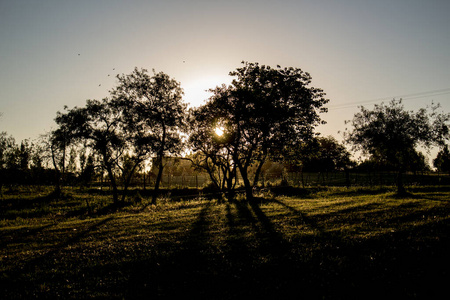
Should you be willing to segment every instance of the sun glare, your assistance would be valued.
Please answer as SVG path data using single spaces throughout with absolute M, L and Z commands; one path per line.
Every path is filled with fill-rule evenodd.
M 220 126 L 218 127 L 216 127 L 215 130 L 215 134 L 220 137 L 221 136 L 224 134 L 224 127 Z
M 207 91 L 223 84 L 230 84 L 231 80 L 231 76 L 211 76 L 209 77 L 201 77 L 186 83 L 183 87 L 184 91 L 184 100 L 192 106 L 195 107 L 199 106 L 213 94 Z

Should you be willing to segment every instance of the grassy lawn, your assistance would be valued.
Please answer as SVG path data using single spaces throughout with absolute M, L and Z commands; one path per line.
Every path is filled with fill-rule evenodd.
M 0 299 L 61 298 L 154 299 L 181 297 L 201 299 L 271 298 L 282 299 L 301 298 L 364 299 L 376 297 L 391 298 L 430 298 L 447 292 L 450 262 L 450 187 L 435 187 L 411 189 L 412 197 L 398 198 L 389 190 L 329 188 L 304 191 L 287 195 L 264 195 L 250 203 L 239 199 L 233 203 L 199 198 L 191 200 L 177 200 L 161 199 L 158 206 L 150 206 L 148 197 L 137 194 L 129 198 L 132 203 L 114 212 L 108 209 L 111 199 L 108 193 L 67 190 L 63 199 L 54 199 L 46 189 L 5 193 L 0 203 Z

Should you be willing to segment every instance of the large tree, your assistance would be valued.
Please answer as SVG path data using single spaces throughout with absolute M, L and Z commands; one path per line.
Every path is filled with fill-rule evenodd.
M 118 204 L 118 190 L 116 177 L 115 173 L 117 172 L 118 163 L 125 150 L 125 135 L 121 126 L 121 117 L 122 111 L 116 106 L 112 105 L 108 98 L 104 98 L 102 101 L 96 100 L 87 100 L 85 107 L 75 107 L 63 113 L 58 112 L 57 116 L 55 120 L 58 125 L 58 130 L 66 132 L 71 142 L 77 141 L 81 141 L 91 148 L 93 152 L 100 157 L 102 166 L 107 172 L 112 187 L 114 204 Z
M 58 113 L 56 120 L 60 130 L 67 129 L 70 137 L 76 141 L 82 141 L 91 148 L 93 153 L 99 157 L 103 167 L 107 172 L 113 191 L 114 204 L 119 202 L 118 196 L 117 179 L 121 178 L 124 185 L 122 202 L 125 200 L 127 189 L 134 173 L 142 163 L 153 155 L 157 157 L 159 169 L 153 200 L 155 204 L 163 167 L 163 157 L 169 153 L 178 153 L 182 150 L 181 131 L 183 131 L 186 106 L 182 101 L 182 91 L 178 82 L 161 72 L 150 76 L 145 69 L 140 70 L 136 68 L 130 75 L 117 75 L 119 83 L 111 92 L 111 97 L 101 100 L 88 100 L 85 107 L 71 109 L 64 113 Z
M 154 156 L 158 171 L 155 184 L 152 202 L 156 204 L 160 184 L 163 172 L 164 158 L 168 155 L 178 155 L 183 148 L 182 134 L 185 129 L 186 105 L 182 100 L 183 92 L 178 82 L 162 72 L 156 73 L 153 69 L 153 77 L 145 70 L 135 68 L 131 74 L 118 76 L 119 84 L 112 91 L 113 103 L 123 110 L 122 117 L 126 137 L 129 161 L 132 171 L 126 181 L 127 186 L 134 171 L 142 162 L 150 157 Z
M 322 122 L 319 113 L 327 110 L 322 106 L 328 102 L 321 89 L 310 87 L 311 76 L 307 73 L 298 68 L 282 68 L 278 66 L 274 68 L 256 63 L 243 62 L 243 66 L 229 73 L 235 77 L 230 86 L 217 87 L 212 90 L 213 94 L 206 104 L 210 119 L 215 121 L 210 126 L 223 126 L 223 131 L 231 140 L 226 143 L 232 158 L 232 163 L 239 171 L 244 182 L 247 199 L 251 199 L 253 188 L 257 183 L 262 166 L 269 156 L 281 156 L 289 147 L 311 139 L 314 135 L 314 127 Z M 253 178 L 250 178 L 249 169 L 253 165 L 257 165 Z
M 403 183 L 402 176 L 408 166 L 414 162 L 417 158 L 417 148 L 421 146 L 428 148 L 434 145 L 443 145 L 445 140 L 449 138 L 449 126 L 450 114 L 438 113 L 438 106 L 432 106 L 430 111 L 423 108 L 416 112 L 405 110 L 401 100 L 393 100 L 388 104 L 375 105 L 374 109 L 370 110 L 362 107 L 360 112 L 356 113 L 351 121 L 352 128 L 345 131 L 345 138 L 347 142 L 353 145 L 354 150 L 361 150 L 376 160 L 393 166 L 397 171 L 397 193 L 402 194 L 406 193 Z

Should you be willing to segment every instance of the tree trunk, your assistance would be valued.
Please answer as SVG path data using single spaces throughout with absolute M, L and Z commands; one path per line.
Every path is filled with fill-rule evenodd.
M 242 178 L 244 182 L 246 197 L 247 200 L 250 201 L 253 199 L 253 188 L 248 177 L 248 173 L 247 169 L 239 164 L 239 168 Z
M 229 172 L 229 175 L 227 179 L 227 198 L 229 202 L 233 202 L 234 201 L 235 193 L 235 186 L 237 178 L 236 177 L 236 170 L 234 166 Z M 234 179 L 234 184 L 233 182 Z
M 266 157 L 266 155 L 264 155 L 259 164 L 255 172 L 254 180 L 253 182 L 253 186 L 257 186 L 263 165 L 264 165 Z
M 117 184 L 115 179 L 114 174 L 110 165 L 106 165 L 106 167 L 109 179 L 110 179 L 110 183 L 112 187 L 113 193 L 113 201 L 114 205 L 117 205 L 119 202 L 118 191 Z
M 131 181 L 132 176 L 134 173 L 137 167 L 140 163 L 140 161 L 136 163 L 135 164 L 128 175 L 126 179 L 126 181 L 124 185 L 124 188 L 122 196 L 122 202 L 125 202 L 125 200 L 129 185 Z
M 405 195 L 406 193 L 406 191 L 404 187 L 403 180 L 403 171 L 400 170 L 398 173 L 397 178 L 397 194 L 400 195 Z
M 157 155 L 159 167 L 158 173 L 155 184 L 154 192 L 152 198 L 152 204 L 156 205 L 159 191 L 159 188 L 163 172 L 163 164 L 164 152 L 166 136 L 166 127 L 164 121 L 163 121 L 161 125 L 162 125 L 162 137 L 159 151 L 158 152 L 158 157 Z
M 346 187 L 349 188 L 350 188 L 351 183 L 350 181 L 350 177 L 349 170 L 346 166 L 344 169 L 345 173 L 345 177 Z
M 51 151 L 52 161 L 55 171 L 55 188 L 54 193 L 56 197 L 59 197 L 61 194 L 61 173 L 59 169 L 58 165 L 56 161 L 54 149 L 52 144 L 51 146 Z
M 158 196 L 160 183 L 162 178 L 163 170 L 163 164 L 162 157 L 159 157 L 158 162 L 159 166 L 157 167 L 159 168 L 155 184 L 154 191 L 152 198 L 152 204 L 157 204 L 157 198 Z

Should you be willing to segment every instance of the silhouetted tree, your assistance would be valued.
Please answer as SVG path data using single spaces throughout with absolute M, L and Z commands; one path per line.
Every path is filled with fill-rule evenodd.
M 315 141 L 308 147 L 308 151 L 304 154 L 300 153 L 299 158 L 304 167 L 305 168 L 311 171 L 325 172 L 330 172 L 338 170 L 344 170 L 352 166 L 353 164 L 351 160 L 349 151 L 332 136 L 326 137 L 317 137 Z
M 235 77 L 230 86 L 221 86 L 211 90 L 214 94 L 209 100 L 207 104 L 217 123 L 223 124 L 224 129 L 232 139 L 229 144 L 232 149 L 233 162 L 239 170 L 245 185 L 246 195 L 249 200 L 253 197 L 253 187 L 257 184 L 262 166 L 269 155 L 276 156 L 282 155 L 291 146 L 309 140 L 314 136 L 314 127 L 322 122 L 318 114 L 327 110 L 322 106 L 327 103 L 322 90 L 309 86 L 312 76 L 298 68 L 273 68 L 255 63 L 243 62 L 243 66 L 229 73 Z M 257 165 L 252 181 L 249 175 L 249 167 L 253 164 Z
M 68 136 L 75 141 L 81 141 L 91 148 L 92 152 L 97 154 L 100 158 L 102 166 L 107 172 L 113 192 L 113 200 L 114 204 L 118 204 L 118 188 L 115 173 L 117 170 L 117 165 L 118 161 L 125 151 L 125 136 L 121 126 L 121 120 L 122 110 L 116 106 L 111 104 L 111 101 L 105 97 L 102 101 L 96 100 L 87 100 L 85 107 L 75 107 L 63 113 L 58 112 L 57 116 L 55 120 L 59 127 L 67 129 Z
M 209 102 L 204 105 L 190 111 L 190 125 L 189 146 L 195 153 L 188 158 L 197 169 L 205 170 L 208 174 L 215 188 L 227 193 L 228 200 L 232 201 L 234 197 L 234 189 L 236 185 L 236 178 L 237 166 L 235 162 L 237 155 L 234 134 L 228 130 L 229 125 L 224 123 L 224 118 L 218 116 L 213 102 Z M 218 135 L 215 131 L 216 127 L 223 131 Z
M 78 179 L 81 184 L 86 186 L 90 184 L 93 179 L 95 175 L 95 167 L 94 158 L 93 154 L 87 151 L 86 147 L 83 147 L 80 152 L 79 156 L 80 168 L 80 172 L 78 178 Z
M 121 177 L 124 187 L 121 202 L 125 200 L 127 190 L 133 175 L 140 165 L 153 154 L 158 158 L 160 169 L 155 187 L 153 203 L 155 203 L 163 168 L 162 159 L 169 153 L 178 153 L 182 150 L 181 133 L 183 129 L 186 106 L 181 100 L 182 91 L 178 82 L 161 72 L 149 77 L 146 70 L 140 70 L 136 68 L 130 75 L 118 75 L 119 84 L 111 91 L 111 98 L 106 98 L 101 101 L 95 100 L 88 100 L 85 107 L 80 108 L 76 107 L 64 113 L 58 113 L 56 121 L 60 128 L 68 128 L 69 136 L 77 141 L 84 142 L 101 160 L 102 166 L 107 172 L 113 191 L 114 204 L 119 202 L 118 196 L 117 179 Z
M 383 161 L 394 166 L 397 171 L 397 194 L 404 194 L 406 191 L 403 184 L 402 176 L 409 164 L 413 163 L 417 156 L 416 149 L 418 145 L 422 145 L 426 147 L 443 144 L 445 140 L 449 138 L 449 127 L 447 123 L 450 119 L 450 114 L 437 113 L 438 106 L 433 106 L 429 114 L 426 109 L 421 109 L 417 112 L 410 111 L 406 111 L 400 101 L 393 100 L 387 105 L 384 104 L 376 105 L 372 111 L 362 107 L 359 113 L 355 114 L 351 124 L 353 128 L 345 132 L 346 141 L 351 144 L 355 150 L 361 150 L 379 161 Z
M 436 158 L 432 161 L 434 166 L 439 172 L 448 173 L 450 174 L 450 152 L 448 146 L 449 145 L 445 145 L 438 153 Z
M 128 161 L 131 171 L 125 181 L 127 186 L 131 180 L 131 176 L 139 165 L 151 155 L 155 155 L 158 169 L 152 202 L 156 203 L 163 170 L 163 159 L 169 154 L 179 154 L 183 148 L 181 134 L 185 130 L 186 104 L 181 101 L 183 92 L 178 82 L 162 72 L 157 73 L 153 70 L 153 76 L 149 75 L 146 69 L 135 69 L 131 74 L 118 76 L 119 84 L 112 91 L 113 103 L 123 110 L 121 116 L 123 121 L 128 151 Z
M 58 197 L 61 193 L 61 188 L 63 184 L 66 168 L 67 152 L 67 148 L 70 143 L 68 135 L 67 128 L 62 126 L 57 129 L 47 133 L 43 134 L 39 137 L 37 149 L 41 150 L 40 151 L 40 158 L 44 161 L 53 166 L 54 174 L 54 184 L 55 186 L 54 195 Z
M 15 164 L 16 150 L 16 146 L 14 138 L 10 136 L 5 132 L 1 132 L 0 135 L 0 194 L 3 186 L 9 181 L 7 172 L 10 167 Z

